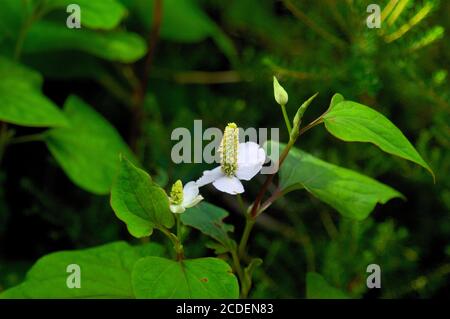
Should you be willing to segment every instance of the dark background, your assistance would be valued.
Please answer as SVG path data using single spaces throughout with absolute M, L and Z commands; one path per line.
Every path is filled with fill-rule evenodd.
M 450 1 L 410 1 L 392 28 L 368 29 L 365 24 L 367 1 L 233 1 L 203 0 L 194 2 L 209 17 L 232 43 L 235 51 L 225 52 L 211 36 L 179 40 L 161 33 L 153 56 L 147 89 L 148 101 L 140 112 L 133 108 L 132 97 L 136 90 L 127 78 L 122 65 L 73 51 L 74 58 L 60 64 L 52 55 L 63 55 L 67 52 L 23 55 L 23 62 L 45 74 L 43 92 L 60 106 L 70 94 L 79 95 L 113 124 L 134 149 L 143 166 L 165 186 L 178 179 L 193 180 L 208 166 L 176 165 L 170 161 L 170 132 L 177 127 L 193 128 L 193 119 L 202 119 L 204 127 L 212 126 L 222 128 L 231 120 L 243 127 L 279 127 L 285 141 L 281 112 L 273 100 L 272 75 L 276 74 L 289 94 L 288 111 L 292 116 L 301 102 L 318 91 L 318 97 L 305 116 L 306 122 L 312 120 L 326 109 L 333 93 L 338 92 L 348 99 L 367 104 L 385 115 L 400 128 L 434 170 L 437 180 L 435 184 L 425 170 L 383 153 L 372 145 L 342 142 L 331 136 L 320 126 L 302 136 L 297 146 L 327 161 L 359 171 L 395 188 L 407 197 L 407 201 L 396 199 L 376 208 L 367 220 L 359 222 L 344 219 L 335 211 L 304 192 L 294 192 L 275 205 L 261 221 L 251 239 L 250 254 L 262 257 L 265 262 L 256 275 L 252 297 L 275 298 L 305 297 L 305 272 L 314 270 L 322 274 L 330 283 L 356 297 L 417 298 L 449 296 L 450 248 L 448 241 L 450 233 L 449 147 L 449 80 L 450 50 L 448 41 Z M 133 240 L 122 223 L 114 216 L 107 196 L 93 195 L 75 186 L 66 176 L 51 156 L 42 142 L 9 146 L 0 166 L 0 290 L 18 284 L 27 270 L 39 257 L 54 251 L 88 247 L 120 239 Z M 151 12 L 139 8 L 151 8 L 153 1 L 122 1 L 130 12 L 120 27 L 149 37 Z M 81 68 L 88 59 L 99 65 L 130 93 L 129 99 L 119 99 L 115 89 L 93 76 L 84 75 L 70 76 L 69 69 Z M 227 209 L 231 215 L 227 221 L 236 225 L 236 234 L 241 234 L 243 221 L 232 198 L 207 187 L 204 198 Z M 431 13 L 396 41 L 387 44 L 383 36 L 397 30 L 428 2 L 434 7 Z M 368 292 L 365 286 L 366 265 L 376 263 L 382 267 L 382 289 Z M 212 255 L 202 244 L 207 240 L 193 231 L 185 245 L 189 256 Z M 444 33 L 420 49 L 409 50 L 437 27 L 444 27 Z M 245 201 L 251 202 L 257 192 L 262 180 L 246 185 Z M 138 78 L 142 78 L 145 62 L 143 58 L 130 66 Z M 41 130 L 16 126 L 17 135 L 31 134 Z M 55 72 L 46 69 L 41 61 L 55 61 Z M 173 1 L 166 1 L 164 11 L 177 4 Z M 59 19 L 59 14 L 53 14 L 45 19 Z M 180 23 L 175 32 L 186 27 Z M 136 125 L 141 128 L 137 135 L 134 129 Z M 382 8 L 387 1 L 379 1 Z

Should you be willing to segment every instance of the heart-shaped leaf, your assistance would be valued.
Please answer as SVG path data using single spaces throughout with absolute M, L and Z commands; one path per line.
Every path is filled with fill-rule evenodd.
M 151 255 L 156 256 L 162 256 L 164 249 L 159 245 L 154 243 L 133 247 L 124 242 L 117 242 L 83 250 L 56 252 L 40 258 L 29 271 L 23 283 L 0 294 L 0 298 L 134 298 L 131 280 L 133 265 L 142 257 Z M 80 288 L 70 288 L 67 283 L 71 274 L 69 265 L 77 265 L 79 269 L 79 278 Z
M 239 286 L 236 278 L 232 272 L 230 267 L 225 261 L 215 258 L 205 258 L 176 261 L 158 257 L 147 257 L 138 261 L 135 265 L 132 276 L 132 281 L 134 292 L 137 298 L 192 298 L 196 299 L 201 298 L 237 298 L 239 295 Z
M 228 236 L 228 232 L 232 232 L 235 228 L 233 226 L 223 222 L 223 219 L 229 215 L 227 211 L 209 203 L 203 202 L 189 209 L 180 216 L 183 224 L 190 226 L 199 230 L 205 234 L 213 238 L 229 249 L 232 249 L 232 239 Z
M 132 235 L 139 238 L 151 235 L 154 227 L 162 226 L 170 228 L 174 225 L 174 218 L 169 208 L 169 200 L 167 195 L 163 189 L 153 182 L 150 176 L 144 171 L 138 168 L 125 158 L 122 158 L 119 173 L 113 185 L 111 192 L 111 205 L 117 217 L 127 224 L 127 228 Z

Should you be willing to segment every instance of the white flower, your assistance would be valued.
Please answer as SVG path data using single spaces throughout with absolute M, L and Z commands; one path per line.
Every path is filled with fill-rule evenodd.
M 169 199 L 170 203 L 170 210 L 174 213 L 183 213 L 186 209 L 194 206 L 198 204 L 203 198 L 199 193 L 199 188 L 196 182 L 192 181 L 188 183 L 183 187 L 181 180 L 177 180 L 173 185 L 171 191 Z
M 229 123 L 225 129 L 224 136 L 221 143 L 219 151 L 221 156 L 221 166 L 211 170 L 204 171 L 202 176 L 196 182 L 199 187 L 212 183 L 215 188 L 221 191 L 234 195 L 244 192 L 244 188 L 240 180 L 249 180 L 255 176 L 261 169 L 266 159 L 265 151 L 255 142 L 238 143 L 238 130 L 235 123 Z

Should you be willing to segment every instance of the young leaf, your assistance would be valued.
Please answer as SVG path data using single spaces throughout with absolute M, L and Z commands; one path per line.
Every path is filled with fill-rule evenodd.
M 228 232 L 232 232 L 235 228 L 231 225 L 223 223 L 223 219 L 229 215 L 227 211 L 214 205 L 204 202 L 203 202 L 189 209 L 180 216 L 182 223 L 197 229 L 221 243 L 225 247 L 232 250 L 232 241 L 228 235 Z
M 341 102 L 345 101 L 344 100 L 344 96 L 339 93 L 335 93 L 332 98 L 330 102 L 329 110 L 330 109 L 331 109 Z
M 115 28 L 126 15 L 126 9 L 121 3 L 116 0 L 104 0 L 100 1 L 84 0 L 78 0 L 75 2 L 72 0 L 48 0 L 45 4 L 46 9 L 49 11 L 55 9 L 66 9 L 68 5 L 75 3 L 80 6 L 81 12 L 81 24 L 86 27 L 94 29 L 100 29 L 109 30 Z
M 37 72 L 4 57 L 0 56 L 0 121 L 26 126 L 43 127 L 63 126 L 67 125 L 67 120 L 62 112 L 52 101 L 48 99 L 39 91 L 42 83 L 42 76 Z
M 156 184 L 152 182 L 151 177 L 144 171 L 134 166 L 129 160 L 122 158 L 120 170 L 111 190 L 111 205 L 117 217 L 127 224 L 127 228 L 132 235 L 138 238 L 151 235 L 154 227 L 162 226 L 170 228 L 174 225 L 174 218 L 169 209 L 169 200 L 164 190 Z
M 312 272 L 308 272 L 306 278 L 306 297 L 309 299 L 348 299 L 350 298 L 347 294 L 340 290 L 336 288 L 331 286 L 320 274 Z
M 290 190 L 303 187 L 317 198 L 333 207 L 344 216 L 359 220 L 366 218 L 374 208 L 377 203 L 385 203 L 389 200 L 396 197 L 403 197 L 400 193 L 390 187 L 379 182 L 369 177 L 356 172 L 321 160 L 303 151 L 293 148 L 290 152 L 280 169 L 280 187 L 284 190 Z M 275 147 L 284 146 L 272 141 L 269 147 Z
M 105 194 L 109 193 L 114 176 L 118 167 L 120 154 L 133 158 L 132 154 L 128 147 L 114 127 L 99 114 L 88 105 L 76 96 L 70 96 L 67 100 L 64 106 L 64 110 L 67 117 L 70 121 L 70 126 L 66 128 L 53 129 L 47 132 L 45 138 L 47 146 L 52 154 L 68 176 L 75 184 L 84 189 L 96 194 Z
M 238 298 L 239 294 L 239 288 L 237 280 L 232 272 L 231 268 L 225 261 L 215 258 L 204 258 L 176 261 L 158 257 L 147 257 L 140 260 L 135 264 L 132 275 L 132 282 L 135 295 L 138 298 L 173 298 L 178 299 L 190 298 L 197 299 L 202 298 L 206 299 L 219 298 Z
M 343 101 L 332 106 L 324 117 L 325 128 L 334 136 L 345 141 L 368 142 L 373 143 L 385 152 L 395 155 L 420 165 L 429 171 L 434 179 L 434 174 L 430 167 L 423 159 L 399 129 L 384 116 L 373 109 L 361 104 L 350 101 Z
M 34 24 L 28 33 L 23 49 L 25 53 L 37 53 L 53 51 L 70 50 L 77 50 L 85 52 L 104 59 L 126 63 L 134 62 L 144 56 L 146 52 L 146 45 L 144 40 L 138 35 L 134 33 L 121 31 L 107 32 L 98 32 L 86 29 L 74 30 L 69 29 L 63 24 L 58 24 L 51 22 L 41 21 Z
M 75 251 L 66 251 L 53 253 L 40 258 L 29 271 L 23 283 L 0 294 L 0 298 L 134 298 L 131 280 L 133 266 L 140 258 L 151 255 L 156 256 L 162 256 L 164 249 L 159 245 L 154 243 L 133 247 L 124 242 L 116 242 L 97 247 Z M 66 283 L 70 281 L 71 272 L 68 272 L 68 265 L 78 264 L 80 272 L 80 289 L 70 289 Z

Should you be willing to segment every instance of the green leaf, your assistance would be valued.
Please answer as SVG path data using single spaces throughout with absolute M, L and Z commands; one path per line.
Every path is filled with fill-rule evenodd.
M 67 126 L 67 121 L 64 115 L 56 105 L 52 101 L 48 99 L 34 87 L 22 80 L 14 78 L 3 78 L 0 82 L 0 121 L 2 121 L 18 125 L 36 127 L 52 127 Z
M 328 204 L 334 208 L 344 216 L 359 220 L 366 218 L 374 208 L 377 203 L 385 203 L 389 200 L 396 197 L 404 198 L 401 194 L 390 187 L 357 172 L 328 163 L 298 149 L 292 148 L 288 155 L 279 172 L 281 189 L 287 191 L 304 187 L 309 192 L 322 201 Z M 269 147 L 285 146 L 272 141 Z M 265 145 L 266 150 L 269 145 Z
M 151 255 L 158 256 L 163 255 L 163 248 L 159 245 L 154 243 L 133 247 L 124 242 L 116 242 L 97 247 L 73 251 L 66 251 L 53 253 L 40 258 L 29 271 L 23 283 L 0 294 L 0 298 L 133 298 L 134 296 L 131 279 L 133 266 L 140 258 Z M 80 282 L 81 288 L 68 288 L 67 281 L 71 273 L 67 271 L 67 267 L 72 264 L 80 266 Z
M 66 126 L 68 123 L 63 113 L 52 101 L 47 98 L 39 91 L 42 84 L 42 76 L 37 72 L 13 61 L 4 57 L 0 56 L 0 121 L 26 126 L 41 127 Z
M 235 228 L 233 226 L 223 222 L 223 219 L 229 215 L 227 211 L 214 205 L 204 202 L 203 202 L 187 210 L 179 216 L 183 224 L 190 226 L 199 230 L 205 234 L 213 238 L 229 249 L 232 249 L 233 241 L 229 238 L 228 232 L 232 232 Z
M 345 141 L 356 142 L 370 142 L 377 146 L 382 150 L 386 152 L 400 157 L 413 162 L 423 167 L 429 171 L 434 178 L 434 173 L 428 165 L 398 128 L 384 116 L 373 109 L 361 104 L 350 101 L 342 101 L 339 103 L 331 105 L 330 109 L 324 117 L 323 117 L 326 129 L 334 136 Z
M 331 286 L 320 274 L 312 272 L 308 272 L 306 278 L 306 295 L 308 299 L 351 299 L 348 295 L 342 291 L 336 288 Z
M 126 9 L 121 3 L 115 0 L 103 0 L 99 1 L 85 0 L 79 0 L 75 1 L 71 0 L 49 0 L 45 5 L 48 10 L 59 9 L 64 9 L 64 13 L 68 5 L 75 3 L 80 6 L 81 12 L 81 24 L 89 28 L 109 30 L 115 28 L 126 15 Z
M 129 63 L 134 62 L 144 56 L 146 52 L 146 46 L 145 42 L 139 35 L 129 32 L 118 31 L 110 32 L 100 32 L 84 29 L 69 29 L 63 24 L 59 24 L 51 22 L 42 21 L 35 23 L 29 31 L 23 48 L 24 52 L 29 54 L 54 51 L 57 50 L 79 50 L 107 60 Z
M 341 102 L 345 101 L 344 100 L 344 99 L 343 95 L 342 95 L 338 93 L 334 94 L 330 102 L 329 110 L 330 109 L 332 108 Z
M 153 228 L 162 226 L 170 228 L 174 225 L 174 218 L 169 208 L 169 202 L 168 197 L 163 189 L 153 182 L 150 176 L 144 171 L 134 166 L 131 162 L 122 157 L 120 170 L 111 190 L 111 205 L 117 217 L 127 224 L 127 228 L 132 235 L 139 238 L 151 235 Z
M 177 299 L 192 298 L 196 299 L 203 298 L 237 298 L 239 295 L 239 288 L 237 280 L 232 272 L 231 268 L 225 261 L 215 258 L 205 258 L 177 261 L 170 260 L 158 257 L 147 257 L 138 261 L 135 265 L 132 275 L 132 282 L 134 291 L 137 298 L 172 298 Z
M 0 77 L 2 81 L 8 78 L 13 78 L 27 83 L 31 86 L 40 89 L 42 84 L 43 80 L 42 76 L 38 72 L 18 63 L 0 55 Z
M 65 103 L 64 108 L 66 116 L 70 121 L 70 127 L 64 128 L 52 129 L 46 133 L 45 140 L 50 151 L 60 165 L 71 180 L 80 187 L 95 194 L 105 194 L 109 193 L 113 179 L 119 165 L 119 155 L 122 154 L 134 158 L 130 150 L 117 131 L 112 125 L 93 109 L 79 98 L 75 96 L 70 96 Z

